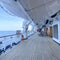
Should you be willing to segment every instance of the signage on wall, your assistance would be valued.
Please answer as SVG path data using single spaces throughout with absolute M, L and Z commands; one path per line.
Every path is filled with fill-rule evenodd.
M 49 21 L 49 24 L 52 25 L 53 23 L 53 21 Z

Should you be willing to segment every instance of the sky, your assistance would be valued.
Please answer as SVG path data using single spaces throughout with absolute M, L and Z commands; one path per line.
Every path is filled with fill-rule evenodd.
M 24 30 L 22 28 L 22 24 L 24 20 L 23 18 L 20 18 L 16 16 L 12 16 L 7 13 L 0 7 L 0 31 L 11 31 L 20 30 Z

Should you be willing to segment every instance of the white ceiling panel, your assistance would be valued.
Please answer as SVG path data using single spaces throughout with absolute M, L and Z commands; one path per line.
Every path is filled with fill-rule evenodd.
M 25 9 L 26 11 L 33 20 L 34 22 L 39 23 L 39 26 L 42 23 L 42 24 L 44 23 L 45 17 L 48 17 L 52 15 L 55 13 L 60 9 L 59 7 L 59 4 L 58 3 L 59 0 L 19 0 L 19 1 Z M 25 3 L 26 2 L 26 3 Z M 43 23 L 42 22 L 43 22 Z
M 52 0 L 19 0 L 19 1 L 26 10 L 28 10 L 34 8 L 41 6 L 50 2 L 52 2 Z
M 47 12 L 48 10 L 48 15 L 50 16 L 54 14 L 60 10 L 59 6 L 60 8 L 58 1 L 55 1 L 50 4 L 46 6 Z

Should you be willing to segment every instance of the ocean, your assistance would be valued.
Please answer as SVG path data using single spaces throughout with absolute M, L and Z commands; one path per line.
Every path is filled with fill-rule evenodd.
M 4 36 L 14 34 L 17 32 L 15 31 L 0 31 L 0 36 Z

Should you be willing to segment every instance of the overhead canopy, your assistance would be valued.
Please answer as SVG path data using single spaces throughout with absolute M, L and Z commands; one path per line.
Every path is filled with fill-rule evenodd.
M 20 3 L 24 8 L 29 15 L 33 20 L 35 22 L 39 24 L 40 25 L 44 24 L 44 20 L 50 16 L 54 14 L 58 11 L 60 10 L 59 3 L 60 5 L 59 1 L 60 2 L 59 0 L 19 0 Z
M 10 5 L 7 6 L 5 3 L 4 6 L 8 9 L 14 14 L 18 16 L 23 16 L 23 18 L 27 18 L 28 21 L 30 18 L 34 21 L 34 22 L 38 24 L 39 26 L 44 25 L 46 19 L 50 17 L 50 16 L 54 14 L 60 10 L 60 0 L 8 0 Z M 3 1 L 8 2 L 6 0 Z
M 19 2 L 15 2 L 14 0 L 0 0 L 0 6 L 2 6 L 7 12 L 9 9 L 9 12 L 16 16 L 23 18 L 27 20 L 32 20 L 30 18 L 26 13 L 23 8 L 20 4 Z

